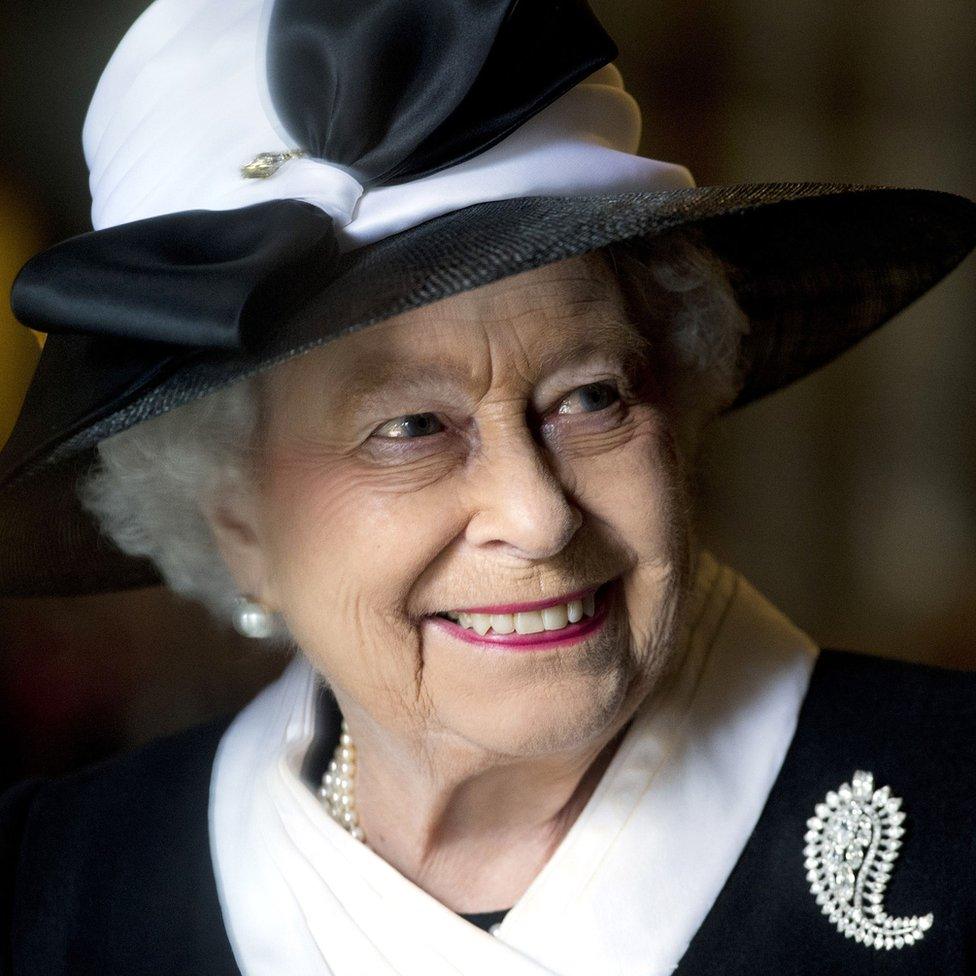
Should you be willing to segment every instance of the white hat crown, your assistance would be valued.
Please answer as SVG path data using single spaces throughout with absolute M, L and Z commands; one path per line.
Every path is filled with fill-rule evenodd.
M 261 0 L 156 0 L 127 31 L 100 78 L 86 118 L 82 140 L 90 174 L 93 227 L 98 230 L 134 221 L 193 210 L 230 210 L 272 200 L 299 200 L 313 205 L 332 217 L 341 251 L 365 245 L 437 216 L 483 201 L 538 195 L 569 195 L 675 189 L 695 186 L 687 168 L 636 155 L 641 132 L 641 113 L 614 64 L 605 64 L 541 109 L 495 144 L 465 160 L 418 179 L 365 188 L 354 168 L 301 154 L 276 113 L 267 83 L 266 54 L 273 1 Z M 247 178 L 241 169 L 262 153 L 281 154 L 286 160 L 268 178 Z

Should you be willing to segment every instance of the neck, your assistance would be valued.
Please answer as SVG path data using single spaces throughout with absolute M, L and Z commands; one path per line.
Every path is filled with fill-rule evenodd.
M 405 743 L 377 737 L 368 723 L 361 728 L 347 717 L 357 756 L 355 802 L 367 845 L 398 871 L 454 911 L 471 912 L 507 908 L 517 900 L 552 855 L 585 806 L 617 750 L 633 710 L 629 710 L 601 738 L 576 751 L 515 760 L 453 741 L 428 743 L 421 752 Z

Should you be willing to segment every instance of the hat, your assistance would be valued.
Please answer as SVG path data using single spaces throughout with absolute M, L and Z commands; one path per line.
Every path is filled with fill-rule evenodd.
M 62 242 L 28 261 L 15 282 L 11 303 L 20 322 L 49 334 L 16 425 L 0 456 L 0 594 L 33 595 L 93 592 L 159 582 L 152 564 L 116 550 L 81 507 L 74 488 L 102 439 L 340 335 L 479 285 L 616 242 L 694 227 L 729 269 L 730 282 L 751 326 L 740 353 L 745 383 L 734 407 L 772 391 L 829 361 L 921 295 L 957 265 L 976 244 L 976 203 L 952 194 L 921 189 L 799 182 L 697 186 L 685 167 L 639 156 L 640 113 L 612 62 L 618 50 L 583 0 L 156 0 L 126 33 L 97 84 L 82 135 L 91 185 L 93 231 Z

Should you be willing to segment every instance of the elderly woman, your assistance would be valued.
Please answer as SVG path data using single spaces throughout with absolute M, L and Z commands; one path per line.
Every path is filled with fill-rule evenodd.
M 84 130 L 96 230 L 36 256 L 19 276 L 13 302 L 22 322 L 51 332 L 19 422 L 2 455 L 0 582 L 5 593 L 93 592 L 162 580 L 251 636 L 294 652 L 286 672 L 239 713 L 62 779 L 26 781 L 3 797 L 5 972 L 27 974 L 395 974 L 399 976 L 879 972 L 948 974 L 976 972 L 975 681 L 963 674 L 819 648 L 738 575 L 696 546 L 691 528 L 695 447 L 708 421 L 825 363 L 941 279 L 976 243 L 976 211 L 968 200 L 928 191 L 793 184 L 697 188 L 684 168 L 635 156 L 640 117 L 610 62 L 617 52 L 583 3 L 322 4 L 212 0 L 157 0 L 123 39 L 97 89 Z

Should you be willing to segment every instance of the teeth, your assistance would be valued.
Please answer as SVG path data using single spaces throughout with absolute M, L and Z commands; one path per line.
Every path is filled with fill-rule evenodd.
M 563 604 L 557 606 L 543 609 L 541 612 L 543 623 L 546 630 L 557 630 L 567 626 L 568 620 L 568 612 L 567 605 Z
M 515 614 L 515 631 L 519 634 L 532 634 L 541 632 L 546 630 L 541 611 L 531 611 L 529 612 L 520 612 Z
M 491 626 L 491 614 L 475 613 L 470 615 L 471 625 L 478 634 L 483 636 L 487 633 Z
M 588 597 L 536 611 L 523 612 L 512 614 L 492 614 L 457 612 L 448 611 L 445 615 L 465 628 L 472 630 L 483 636 L 490 631 L 497 634 L 505 635 L 513 633 L 528 634 L 559 630 L 586 617 L 592 617 L 595 613 L 595 598 L 592 594 Z
M 515 632 L 515 619 L 513 614 L 490 615 L 491 628 L 495 633 L 506 635 Z

